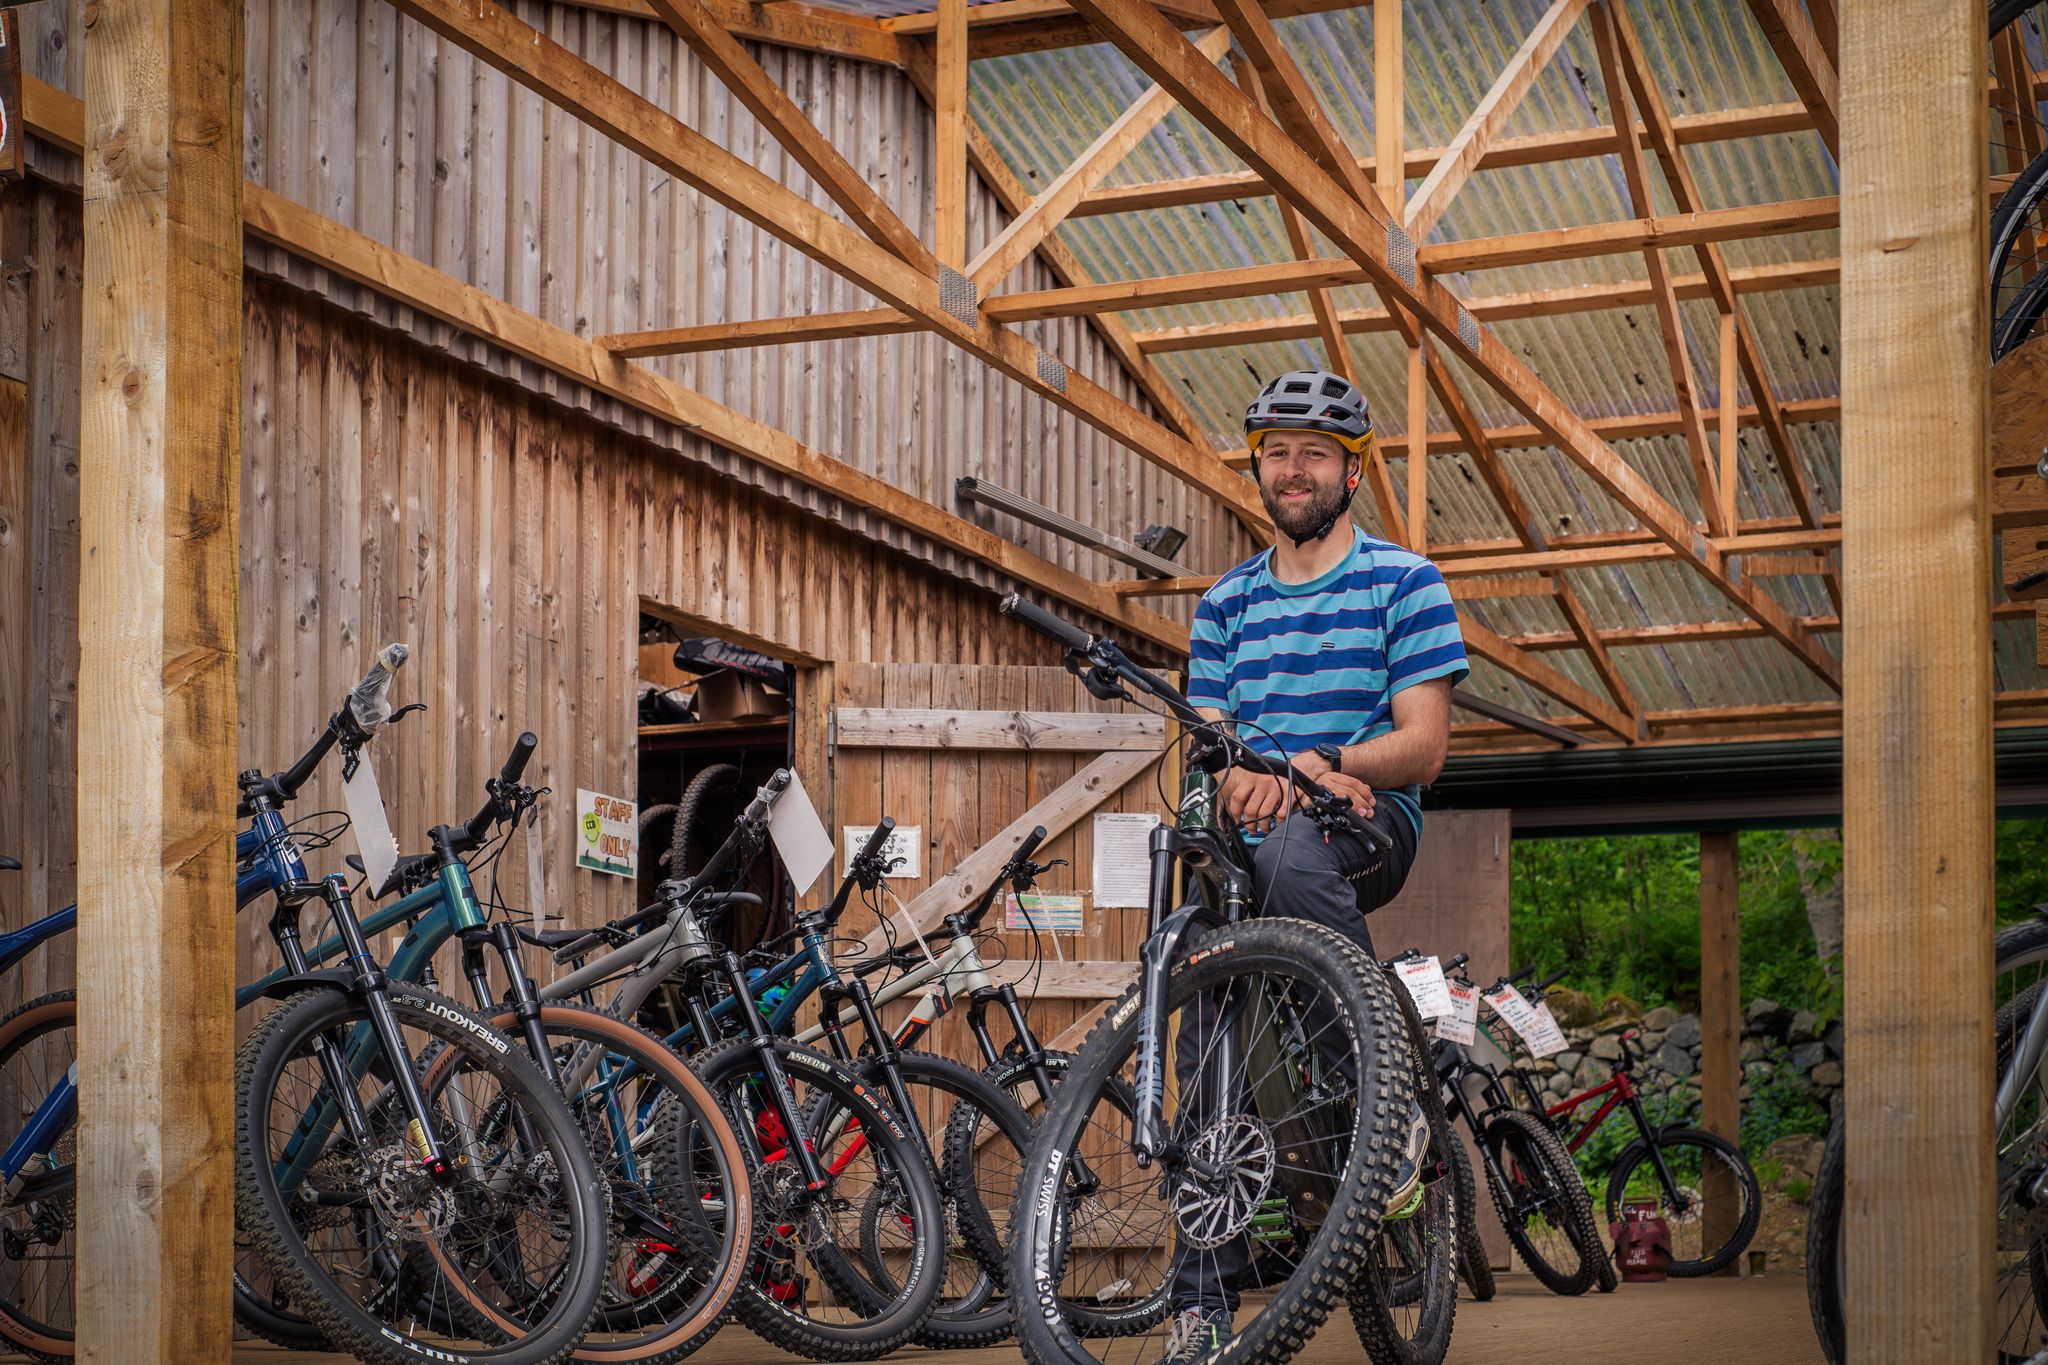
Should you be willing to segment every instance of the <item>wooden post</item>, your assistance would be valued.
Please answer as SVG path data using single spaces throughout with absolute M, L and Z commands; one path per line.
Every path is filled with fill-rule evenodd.
M 1699 870 L 1701 956 L 1700 987 L 1702 1127 L 1732 1142 L 1740 1141 L 1740 1098 L 1741 1070 L 1738 1053 L 1741 1029 L 1738 914 L 1739 894 L 1737 835 L 1731 831 L 1700 835 Z M 1707 1170 L 1702 1191 L 1705 1200 L 1704 1245 L 1720 1245 L 1733 1230 L 1739 1193 L 1726 1171 Z M 1739 1274 L 1739 1266 L 1731 1266 L 1724 1274 Z
M 1427 553 L 1428 400 L 1429 388 L 1427 375 L 1429 342 L 1426 335 L 1419 335 L 1416 345 L 1409 349 L 1407 387 L 1408 456 L 1407 461 L 1407 512 L 1408 548 L 1419 554 Z
M 81 997 L 101 1003 L 79 1015 L 80 1126 L 77 1282 L 79 1359 L 131 1362 L 226 1361 L 231 1351 L 233 870 L 242 296 L 241 181 L 243 22 L 240 0 L 100 0 L 84 32 L 86 77 L 81 484 L 78 969 Z
M 1737 391 L 1737 379 L 1739 352 L 1739 330 L 1735 313 L 1732 309 L 1720 315 L 1719 428 L 1719 464 L 1715 489 L 1720 500 L 1720 519 L 1722 524 L 1732 529 L 1738 526 L 1737 511 L 1737 487 L 1739 476 L 1739 429 Z
M 1845 945 L 1846 1309 L 1850 1360 L 1877 1363 L 1982 1361 L 1993 1355 L 1995 1251 L 1992 1019 L 1993 850 L 1992 651 L 1985 594 L 1991 571 L 1986 460 L 1988 309 L 1983 273 L 1987 250 L 1987 66 L 1982 5 L 1973 0 L 1897 0 L 1841 8 L 1842 216 Z
M 968 31 L 965 0 L 939 0 L 937 28 L 934 175 L 935 182 L 934 251 L 940 262 L 955 269 L 965 268 L 966 252 Z

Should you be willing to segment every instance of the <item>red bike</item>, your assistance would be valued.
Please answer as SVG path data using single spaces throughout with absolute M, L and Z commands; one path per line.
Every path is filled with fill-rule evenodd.
M 1653 1201 L 1672 1231 L 1673 1257 L 1668 1273 L 1682 1277 L 1707 1275 L 1730 1266 L 1748 1245 L 1757 1230 L 1762 1200 L 1757 1178 L 1738 1147 L 1717 1135 L 1683 1124 L 1653 1125 L 1645 1111 L 1633 1078 L 1636 1031 L 1620 1034 L 1621 1054 L 1608 1081 L 1552 1104 L 1525 1067 L 1513 1068 L 1533 1113 L 1549 1124 L 1574 1155 L 1617 1108 L 1625 1108 L 1639 1134 L 1616 1155 L 1610 1171 L 1604 1205 L 1609 1225 L 1620 1223 L 1624 1202 Z M 1595 1099 L 1603 1100 L 1590 1116 L 1581 1118 L 1577 1111 Z

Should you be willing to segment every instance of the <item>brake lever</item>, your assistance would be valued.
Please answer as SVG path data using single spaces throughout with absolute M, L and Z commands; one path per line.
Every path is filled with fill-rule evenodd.
M 427 704 L 423 702 L 413 702 L 396 709 L 383 723 L 384 726 L 395 725 L 410 713 L 417 711 L 423 712 L 428 709 Z

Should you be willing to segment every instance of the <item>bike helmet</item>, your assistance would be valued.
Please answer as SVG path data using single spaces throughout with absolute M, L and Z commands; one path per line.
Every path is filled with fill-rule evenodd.
M 1246 409 L 1245 424 L 1255 481 L 1259 479 L 1259 452 L 1265 433 L 1275 430 L 1305 430 L 1327 434 L 1360 460 L 1360 471 L 1347 479 L 1343 499 L 1334 515 L 1307 537 L 1291 537 L 1299 546 L 1326 536 L 1335 524 L 1346 517 L 1374 437 L 1369 407 L 1363 394 L 1345 378 L 1330 371 L 1310 369 L 1286 372 L 1272 379 Z

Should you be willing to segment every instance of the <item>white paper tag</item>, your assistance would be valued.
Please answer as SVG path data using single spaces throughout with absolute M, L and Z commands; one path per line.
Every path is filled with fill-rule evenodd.
M 769 815 L 769 833 L 798 894 L 807 893 L 832 862 L 834 849 L 829 832 L 823 824 L 799 777 L 792 771 L 789 785 L 775 803 Z
M 398 846 L 390 827 L 369 751 L 358 750 L 354 773 L 343 781 L 344 802 L 350 821 L 351 833 L 366 872 L 368 893 L 373 895 L 388 883 L 398 857 Z
M 1433 955 L 1418 958 L 1398 960 L 1395 964 L 1395 972 L 1414 1000 L 1419 1015 L 1425 1020 L 1441 1017 L 1451 1011 L 1452 1005 L 1438 958 Z
M 1445 984 L 1452 1008 L 1436 1019 L 1434 1029 L 1436 1038 L 1467 1045 L 1475 1043 L 1479 992 L 1477 987 L 1470 983 L 1447 979 Z
M 1565 1049 L 1565 1039 L 1546 1007 L 1532 1006 L 1513 985 L 1508 985 L 1486 993 L 1486 1000 L 1530 1048 L 1533 1055 L 1541 1059 Z
M 1162 822 L 1156 813 L 1128 813 L 1102 812 L 1095 815 L 1093 825 L 1093 892 L 1097 908 L 1143 908 L 1149 906 L 1151 882 L 1150 840 L 1153 829 Z
M 527 910 L 536 929 L 545 927 L 546 918 L 543 837 L 541 831 L 542 820 L 530 817 L 525 833 L 527 873 Z
M 881 856 L 888 869 L 886 877 L 902 880 L 917 880 L 923 876 L 921 855 L 924 843 L 922 826 L 899 826 L 894 828 L 881 850 Z M 842 847 L 852 856 L 865 846 L 877 826 L 844 826 Z

